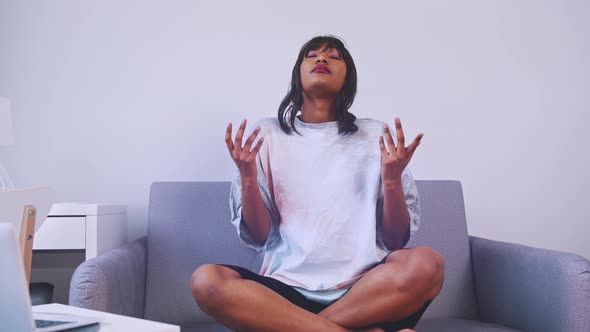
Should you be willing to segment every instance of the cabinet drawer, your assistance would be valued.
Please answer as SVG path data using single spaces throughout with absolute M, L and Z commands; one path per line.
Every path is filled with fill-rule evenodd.
M 44 250 L 85 249 L 86 245 L 85 235 L 86 233 L 86 217 L 48 217 L 35 234 L 33 245 L 33 249 L 40 250 Z

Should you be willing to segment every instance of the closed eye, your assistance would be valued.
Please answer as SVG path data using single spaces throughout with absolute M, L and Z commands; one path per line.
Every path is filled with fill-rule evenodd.
M 318 55 L 316 51 L 311 51 L 309 52 L 308 52 L 306 56 L 307 58 L 316 57 Z
M 341 58 L 339 52 L 338 52 L 335 50 L 334 50 L 330 52 L 329 55 L 330 58 L 340 60 Z

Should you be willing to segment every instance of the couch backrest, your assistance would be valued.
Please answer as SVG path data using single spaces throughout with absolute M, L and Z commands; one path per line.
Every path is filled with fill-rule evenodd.
M 445 280 L 441 292 L 426 311 L 423 317 L 442 317 L 472 319 L 478 318 L 474 281 L 462 189 L 460 181 L 427 180 L 416 181 L 421 203 L 421 225 L 418 231 L 410 240 L 407 247 L 428 246 L 437 250 L 445 257 Z
M 186 326 L 212 320 L 200 310 L 192 298 L 189 282 L 192 272 L 201 265 L 208 263 L 221 263 L 239 265 L 251 268 L 255 263 L 256 256 L 254 251 L 243 246 L 237 237 L 235 229 L 230 223 L 229 200 L 230 182 L 162 182 L 152 184 L 150 192 L 147 244 L 145 309 L 144 318 Z
M 189 282 L 192 272 L 199 266 L 206 263 L 219 263 L 240 265 L 257 271 L 260 265 L 260 257 L 254 251 L 243 246 L 230 222 L 229 201 L 230 182 L 159 182 L 151 185 L 148 222 L 145 311 L 144 318 L 187 326 L 212 321 L 197 306 L 191 296 Z M 422 226 L 407 246 L 426 245 L 438 250 L 446 257 L 446 275 L 443 290 L 427 311 L 425 317 L 477 318 L 472 269 L 461 186 L 458 181 L 416 181 L 422 201 Z

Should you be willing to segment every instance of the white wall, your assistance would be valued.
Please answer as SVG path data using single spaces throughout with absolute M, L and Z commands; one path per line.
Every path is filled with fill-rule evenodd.
M 403 119 L 408 135 L 425 132 L 424 141 L 411 164 L 416 179 L 457 179 L 463 182 L 470 234 L 578 253 L 590 258 L 589 226 L 590 166 L 588 155 L 590 105 L 590 1 L 486 1 L 307 1 L 287 2 L 267 1 L 0 1 L 0 95 L 12 99 L 16 146 L 0 149 L 0 156 L 17 186 L 53 185 L 60 201 L 110 202 L 129 205 L 129 240 L 145 234 L 149 184 L 158 180 L 228 180 L 234 167 L 225 150 L 223 135 L 227 122 L 273 116 L 289 84 L 290 72 L 300 46 L 312 36 L 331 32 L 345 38 L 359 70 L 359 89 L 353 112 L 360 117 L 370 117 L 392 122 L 396 115 Z

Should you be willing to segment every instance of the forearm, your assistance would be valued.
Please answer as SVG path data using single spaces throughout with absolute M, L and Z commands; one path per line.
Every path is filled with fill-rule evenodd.
M 410 217 L 403 190 L 401 178 L 399 181 L 394 181 L 384 182 L 384 196 L 383 209 L 382 232 L 382 237 L 385 243 L 390 250 L 395 250 L 400 248 L 405 245 L 405 241 L 410 229 Z
M 270 231 L 270 219 L 260 193 L 259 185 L 256 178 L 252 179 L 243 177 L 241 180 L 242 190 L 242 220 L 248 232 L 256 242 L 262 245 L 266 242 Z

